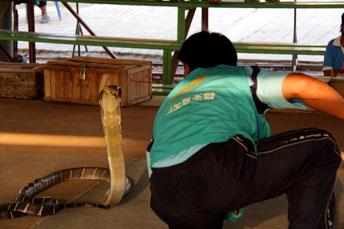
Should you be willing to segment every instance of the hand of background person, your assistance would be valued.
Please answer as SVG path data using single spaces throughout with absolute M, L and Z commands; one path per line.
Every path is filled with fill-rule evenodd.
M 337 76 L 337 72 L 330 69 L 326 70 L 323 71 L 324 75 L 324 76 L 328 76 L 333 77 L 333 78 Z

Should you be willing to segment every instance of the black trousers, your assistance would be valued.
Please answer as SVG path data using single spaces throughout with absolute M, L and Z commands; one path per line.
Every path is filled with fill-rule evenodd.
M 184 229 L 209 228 L 222 228 L 225 213 L 241 208 L 253 203 L 276 197 L 282 194 L 287 193 L 289 207 L 288 212 L 289 228 L 296 229 L 314 229 L 327 228 L 326 209 L 331 197 L 336 177 L 337 170 L 341 163 L 341 157 L 335 141 L 329 133 L 323 130 L 312 128 L 282 133 L 260 141 L 256 144 L 258 155 L 254 151 L 254 146 L 245 138 L 238 136 L 231 138 L 227 142 L 211 144 L 205 147 L 186 161 L 174 166 L 163 168 L 153 168 L 153 173 L 150 180 L 151 186 L 151 207 L 158 216 L 172 228 Z

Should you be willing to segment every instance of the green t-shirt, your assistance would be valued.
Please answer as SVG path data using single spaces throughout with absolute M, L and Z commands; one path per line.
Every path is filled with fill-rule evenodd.
M 212 68 L 198 68 L 192 72 L 172 90 L 160 108 L 156 116 L 153 129 L 153 136 L 154 142 L 150 151 L 147 155 L 148 167 L 165 167 L 177 164 L 186 160 L 194 154 L 201 148 L 210 143 L 223 142 L 236 135 L 242 135 L 254 143 L 258 140 L 270 136 L 270 128 L 263 114 L 258 114 L 250 90 L 252 69 L 249 67 L 240 67 L 224 65 L 219 65 Z M 282 82 L 287 73 L 281 72 L 262 71 L 257 79 L 258 83 L 257 93 L 260 100 L 273 108 L 305 108 L 302 104 L 292 103 L 284 99 L 282 93 Z M 266 88 L 262 85 L 268 85 Z

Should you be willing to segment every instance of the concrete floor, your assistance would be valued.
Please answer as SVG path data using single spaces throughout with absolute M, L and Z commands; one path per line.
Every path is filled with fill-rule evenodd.
M 89 106 L 47 102 L 35 100 L 0 99 L 0 181 L 1 185 L 0 194 L 0 204 L 7 203 L 14 200 L 19 189 L 34 179 L 60 169 L 82 166 L 107 166 L 105 143 L 101 127 L 99 110 L 98 106 Z M 51 229 L 60 228 L 98 228 L 135 229 L 144 228 L 159 229 L 167 227 L 152 213 L 149 207 L 149 191 L 144 156 L 145 148 L 151 136 L 152 124 L 157 108 L 152 106 L 134 106 L 122 109 L 123 149 L 125 154 L 128 174 L 134 179 L 136 184 L 132 192 L 125 197 L 121 205 L 106 210 L 90 207 L 63 210 L 52 216 L 46 217 L 32 217 L 28 216 L 11 220 L 0 220 L 0 228 L 8 229 L 47 228 Z M 267 118 L 271 121 L 273 133 L 301 127 L 319 127 L 327 129 L 335 136 L 342 150 L 344 149 L 343 121 L 318 113 L 302 112 L 270 112 Z M 247 207 L 245 216 L 241 222 L 235 224 L 226 222 L 224 228 L 238 228 L 272 229 L 287 228 L 287 206 L 285 196 L 280 197 Z M 106 189 L 106 185 L 102 183 L 83 181 L 75 181 L 52 188 L 44 193 L 61 199 L 98 200 L 104 196 Z M 335 189 L 337 196 L 339 221 L 336 228 L 344 228 L 344 198 L 342 194 L 342 186 L 344 182 L 344 171 L 342 167 L 339 172 L 339 178 Z

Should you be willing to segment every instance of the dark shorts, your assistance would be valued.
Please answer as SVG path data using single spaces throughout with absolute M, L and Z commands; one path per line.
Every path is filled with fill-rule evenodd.
M 38 2 L 37 6 L 42 7 L 47 5 L 47 1 L 38 1 Z M 28 0 L 15 0 L 15 4 L 28 3 Z M 34 4 L 35 3 L 37 2 L 34 0 Z
M 153 173 L 150 180 L 151 184 L 151 207 L 158 216 L 172 228 L 222 228 L 224 217 L 226 213 L 246 206 L 250 204 L 278 196 L 284 193 L 288 194 L 290 228 L 325 228 L 324 212 L 332 194 L 337 169 L 341 162 L 336 143 L 328 132 L 313 128 L 283 133 L 261 141 L 257 143 L 258 154 L 254 152 L 252 144 L 245 138 L 238 136 L 230 139 L 226 142 L 211 144 L 205 147 L 186 161 L 174 166 L 163 168 L 153 168 Z M 307 182 L 311 187 L 305 187 L 302 182 Z M 301 203 L 308 203 L 306 207 Z

